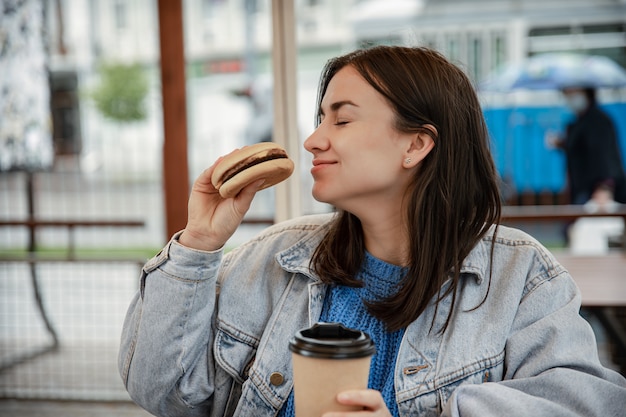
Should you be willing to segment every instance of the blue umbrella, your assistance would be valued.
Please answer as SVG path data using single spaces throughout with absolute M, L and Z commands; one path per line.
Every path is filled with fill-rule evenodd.
M 478 86 L 481 91 L 500 91 L 504 92 L 518 89 L 541 90 L 552 90 L 573 87 L 611 88 L 626 87 L 626 70 L 609 58 L 602 56 L 583 55 L 568 53 L 546 53 L 532 56 L 519 65 L 509 65 L 493 74 Z

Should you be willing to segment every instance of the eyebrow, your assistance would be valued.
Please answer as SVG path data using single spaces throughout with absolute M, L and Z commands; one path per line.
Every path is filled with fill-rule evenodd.
M 355 107 L 359 107 L 359 106 L 350 100 L 341 100 L 343 101 L 338 101 L 333 103 L 330 105 L 330 109 L 332 112 L 336 112 L 341 108 L 347 105 L 350 105 Z M 320 115 L 324 115 L 325 114 L 323 110 L 320 105 L 319 113 Z

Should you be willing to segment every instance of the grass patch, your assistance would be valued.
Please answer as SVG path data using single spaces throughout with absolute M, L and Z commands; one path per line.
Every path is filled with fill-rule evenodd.
M 129 248 L 77 248 L 71 253 L 67 248 L 49 247 L 42 247 L 31 253 L 27 249 L 19 248 L 12 248 L 0 250 L 0 260 L 27 260 L 35 256 L 39 260 L 62 260 L 70 258 L 78 260 L 83 259 L 96 260 L 100 259 L 105 260 L 118 260 L 122 261 L 129 260 L 147 260 L 157 254 L 161 248 L 139 248 L 135 247 Z

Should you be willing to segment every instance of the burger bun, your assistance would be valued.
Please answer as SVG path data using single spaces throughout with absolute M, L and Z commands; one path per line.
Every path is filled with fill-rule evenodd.
M 263 180 L 259 190 L 267 188 L 285 180 L 293 173 L 294 163 L 288 156 L 283 148 L 274 142 L 261 142 L 238 149 L 227 155 L 214 168 L 211 179 L 212 183 L 223 198 L 230 198 L 235 196 L 245 187 L 259 180 Z

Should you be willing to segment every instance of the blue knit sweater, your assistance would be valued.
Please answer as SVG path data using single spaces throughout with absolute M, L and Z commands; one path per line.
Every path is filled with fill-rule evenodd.
M 388 332 L 382 322 L 368 313 L 362 300 L 375 300 L 392 295 L 397 289 L 397 285 L 406 271 L 401 267 L 386 263 L 366 253 L 365 262 L 356 277 L 365 284 L 360 288 L 341 286 L 332 286 L 328 290 L 320 318 L 320 322 L 339 322 L 348 327 L 360 330 L 370 335 L 376 346 L 376 352 L 372 358 L 369 377 L 368 387 L 380 391 L 392 415 L 399 416 L 395 399 L 394 380 L 394 373 L 396 358 L 404 331 Z M 278 416 L 283 417 L 293 417 L 295 413 L 293 391 Z

